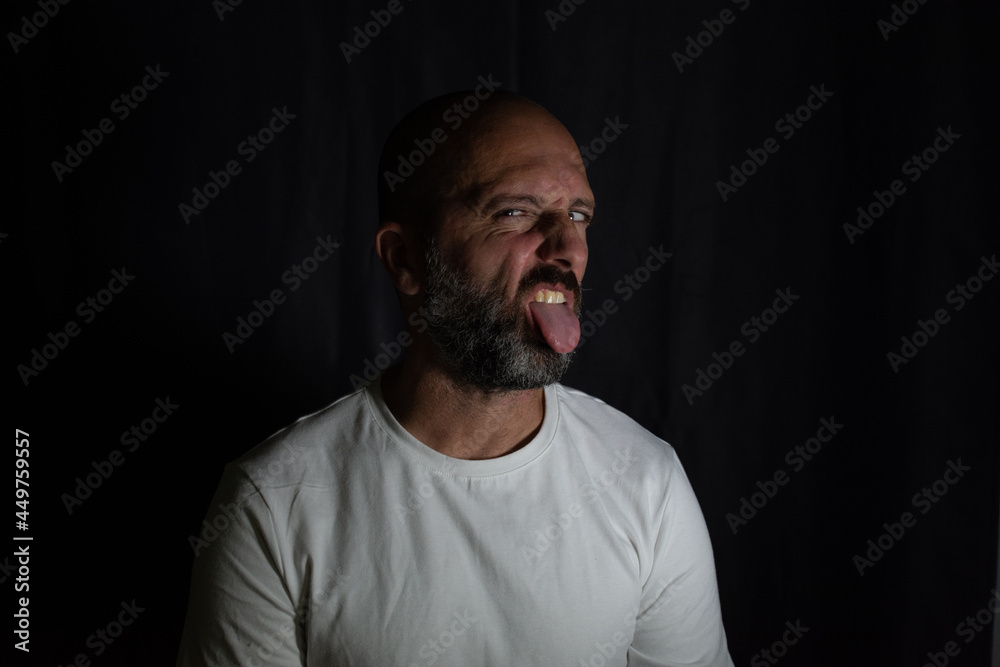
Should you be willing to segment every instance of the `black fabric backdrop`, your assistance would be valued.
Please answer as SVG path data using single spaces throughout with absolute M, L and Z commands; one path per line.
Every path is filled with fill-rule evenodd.
M 17 0 L 4 8 L 8 203 L 0 232 L 9 377 L 6 424 L 30 434 L 29 522 L 1 555 L 0 583 L 12 615 L 29 596 L 30 655 L 9 648 L 17 664 L 167 665 L 175 658 L 197 536 L 223 465 L 292 420 L 331 402 L 389 357 L 403 321 L 374 251 L 376 157 L 387 131 L 404 112 L 431 96 L 493 80 L 546 105 L 594 155 L 587 171 L 599 205 L 587 275 L 585 343 L 565 381 L 623 410 L 677 449 L 698 494 L 713 542 L 731 654 L 738 665 L 988 665 L 996 634 L 990 603 L 997 580 L 998 532 L 996 194 L 996 4 L 970 2 L 654 2 L 382 3 L 259 2 L 94 3 Z M 236 344 L 223 338 L 276 289 L 284 299 Z M 316 249 L 319 239 L 339 245 L 296 285 L 291 271 Z M 243 142 L 267 126 L 277 110 L 288 125 L 253 153 Z M 16 549 L 30 543 L 29 592 L 17 592 Z M 143 611 L 116 638 L 118 613 L 132 602 Z M 366 42 L 358 36 L 374 13 L 388 23 Z M 651 248 L 673 254 L 657 271 L 646 268 Z M 809 630 L 789 646 L 786 622 Z M 178 205 L 208 204 L 186 220 Z M 860 206 L 874 216 L 854 231 Z M 345 57 L 342 41 L 362 47 Z

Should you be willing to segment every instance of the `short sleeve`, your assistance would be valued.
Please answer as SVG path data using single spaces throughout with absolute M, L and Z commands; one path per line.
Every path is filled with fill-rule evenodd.
M 703 516 L 690 483 L 675 453 L 671 450 L 673 464 L 659 510 L 658 534 L 653 543 L 652 567 L 643 589 L 633 640 L 628 654 L 630 667 L 732 667 L 722 620 L 712 547 Z
M 199 536 L 191 538 L 195 554 L 189 605 L 177 665 L 181 667 L 209 667 L 238 665 L 288 667 L 305 665 L 301 631 L 298 626 L 294 605 L 283 576 L 284 566 L 276 537 L 270 509 L 259 491 L 238 467 L 231 464 L 226 469 Z

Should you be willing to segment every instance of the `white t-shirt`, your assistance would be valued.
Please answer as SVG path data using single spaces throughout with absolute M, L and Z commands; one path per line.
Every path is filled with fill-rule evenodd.
M 732 667 L 721 617 L 711 544 L 700 508 L 673 448 L 598 399 L 557 384 L 545 388 L 545 415 L 538 434 L 526 445 L 505 457 L 475 461 L 450 458 L 422 444 L 401 427 L 386 406 L 377 381 L 281 431 L 227 467 L 196 548 L 191 598 L 178 665 L 453 666 L 575 666 L 668 665 Z

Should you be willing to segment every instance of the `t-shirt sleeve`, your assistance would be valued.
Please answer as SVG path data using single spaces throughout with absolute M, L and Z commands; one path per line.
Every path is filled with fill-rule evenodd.
M 703 516 L 692 488 L 675 453 L 671 450 L 673 460 L 662 502 L 658 508 L 659 520 L 653 524 L 660 531 L 653 541 L 652 566 L 643 587 L 632 645 L 628 654 L 630 667 L 732 667 L 722 620 L 712 547 Z
M 211 505 L 200 536 L 192 544 L 195 554 L 189 605 L 177 665 L 181 667 L 212 667 L 237 665 L 300 666 L 305 665 L 301 631 L 298 626 L 294 605 L 283 575 L 286 564 L 278 547 L 271 511 L 260 492 L 237 465 L 229 465 Z

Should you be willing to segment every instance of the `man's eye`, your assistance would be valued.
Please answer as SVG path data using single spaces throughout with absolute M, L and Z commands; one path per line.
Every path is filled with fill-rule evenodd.
M 520 216 L 525 214 L 524 210 L 516 209 L 505 209 L 497 213 L 497 217 L 515 217 Z
M 575 222 L 590 222 L 590 216 L 582 212 L 578 211 L 570 211 L 570 218 Z

